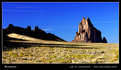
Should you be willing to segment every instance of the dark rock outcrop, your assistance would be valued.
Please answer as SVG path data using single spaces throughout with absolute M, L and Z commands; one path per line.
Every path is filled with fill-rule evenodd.
M 103 37 L 103 43 L 107 43 L 107 41 L 105 37 Z
M 101 35 L 101 32 L 94 27 L 91 22 L 89 18 L 85 19 L 84 16 L 82 20 L 79 24 L 79 27 L 77 32 L 76 33 L 75 39 L 71 42 L 96 42 L 100 43 L 99 42 L 101 43 L 105 42 L 106 44 L 107 41 L 105 37 L 103 41 Z
M 28 36 L 40 39 L 46 40 L 59 41 L 66 41 L 62 39 L 53 34 L 49 33 L 47 33 L 41 29 L 37 28 L 39 27 L 37 26 L 36 25 L 34 30 L 31 30 L 31 27 L 29 26 L 26 28 L 19 27 L 17 26 L 13 26 L 12 24 L 8 24 L 10 25 L 5 29 L 3 29 L 3 37 L 4 35 L 3 39 L 6 40 L 10 39 L 12 38 L 8 38 L 7 35 L 7 34 L 14 33 L 15 33 Z

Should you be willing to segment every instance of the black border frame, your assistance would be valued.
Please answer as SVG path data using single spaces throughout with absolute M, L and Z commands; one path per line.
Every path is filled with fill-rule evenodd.
M 119 2 L 119 64 L 2 64 L 2 48 L 1 49 L 0 54 L 1 58 L 0 56 L 1 61 L 0 59 L 1 64 L 0 62 L 1 66 L 0 64 L 0 70 L 5 69 L 5 70 L 8 69 L 14 70 L 15 68 L 15 70 L 18 69 L 22 70 L 29 69 L 35 69 L 39 68 L 40 69 L 45 69 L 43 70 L 48 69 L 52 69 L 59 70 L 57 69 L 65 70 L 69 69 L 70 70 L 81 69 L 79 70 L 86 69 L 93 69 L 91 70 L 96 69 L 110 69 L 108 70 L 113 69 L 117 69 L 115 70 L 121 69 L 119 65 L 120 65 L 120 2 L 115 0 L 114 1 L 110 0 L 111 1 L 105 1 L 108 2 Z M 30 1 L 22 0 L 24 1 L 20 0 L 22 1 L 17 1 L 11 0 L 13 1 L 2 0 L 0 4 L 1 4 L 1 14 L 0 12 L 1 16 L 1 44 L 0 42 L 1 48 L 3 45 L 3 41 L 2 43 L 3 39 L 2 31 L 3 33 L 2 28 L 2 2 L 106 2 L 104 1 L 99 1 L 101 0 L 97 1 L 87 1 L 89 0 L 85 1 L 39 1 L 33 0 L 35 1 Z M 98 68 L 96 68 L 97 65 Z M 86 68 L 84 67 L 87 66 Z

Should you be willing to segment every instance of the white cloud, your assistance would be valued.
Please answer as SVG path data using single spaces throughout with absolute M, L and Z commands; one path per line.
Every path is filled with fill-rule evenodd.
M 52 29 L 41 29 L 46 31 L 50 30 L 54 30 Z
M 3 10 L 1 11 L 10 12 L 44 12 L 42 11 L 33 11 L 29 10 L 31 11 L 27 10 Z
M 102 22 L 98 21 L 94 21 L 93 23 L 118 23 L 115 21 L 102 21 L 104 22 L 100 21 Z
M 34 8 L 36 7 L 26 6 L 17 6 L 14 8 Z

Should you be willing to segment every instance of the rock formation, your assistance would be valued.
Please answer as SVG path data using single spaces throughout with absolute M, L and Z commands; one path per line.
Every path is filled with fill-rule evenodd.
M 89 18 L 85 19 L 84 16 L 82 20 L 79 24 L 79 27 L 77 32 L 76 33 L 75 39 L 71 42 L 94 42 L 107 43 L 107 41 L 105 37 L 104 38 L 102 41 L 101 32 L 94 27 L 91 22 Z
M 53 34 L 49 33 L 47 33 L 41 29 L 40 30 L 38 26 L 35 26 L 35 29 L 33 30 L 32 31 L 30 26 L 29 26 L 26 28 L 19 27 L 17 26 L 13 26 L 12 24 L 8 24 L 10 25 L 6 28 L 4 29 L 3 30 L 4 41 L 6 39 L 12 39 L 10 38 L 9 38 L 5 35 L 12 33 L 16 33 L 22 35 L 24 35 L 36 38 L 46 40 L 59 41 L 66 41 L 62 39 Z
M 107 43 L 107 41 L 105 37 L 103 37 L 103 43 Z

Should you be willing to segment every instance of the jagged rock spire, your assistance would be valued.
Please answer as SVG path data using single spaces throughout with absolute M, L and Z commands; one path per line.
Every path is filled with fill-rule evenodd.
M 85 17 L 83 17 L 82 21 L 85 21 Z
M 75 39 L 71 42 L 103 42 L 101 35 L 101 32 L 94 27 L 89 18 L 88 16 L 86 20 L 85 21 L 85 17 L 83 17 L 81 22 L 79 23 L 79 27 L 77 32 L 76 33 Z M 105 40 L 105 39 L 104 38 L 104 40 Z

